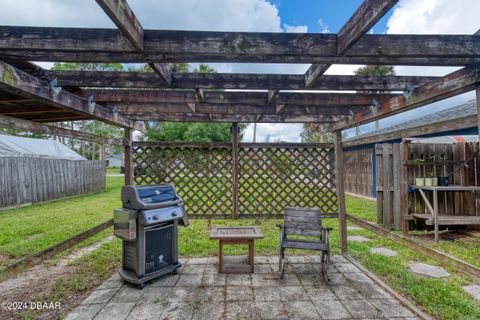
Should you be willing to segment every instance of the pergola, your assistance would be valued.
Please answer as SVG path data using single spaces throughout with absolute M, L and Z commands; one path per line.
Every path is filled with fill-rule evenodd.
M 61 129 L 43 123 L 77 120 L 94 119 L 125 128 L 126 183 L 133 183 L 133 174 L 131 156 L 132 130 L 142 130 L 140 120 L 225 122 L 235 123 L 242 122 L 299 123 L 322 123 L 325 132 L 335 132 L 336 186 L 342 251 L 346 251 L 346 225 L 341 130 L 353 127 L 419 107 L 475 89 L 480 101 L 480 35 L 391 35 L 365 34 L 399 0 L 365 0 L 337 34 L 293 33 L 211 32 L 195 31 L 144 30 L 125 0 L 95 0 L 119 29 L 63 28 L 0 26 L 0 123 L 5 126 L 44 132 Z M 312 63 L 305 75 L 287 74 L 172 73 L 171 62 L 287 63 Z M 462 69 L 440 77 L 404 76 L 367 76 L 323 75 L 332 64 L 360 64 L 426 66 L 456 66 Z M 100 72 L 44 70 L 29 61 L 109 63 L 148 63 L 155 72 Z M 86 134 L 77 132 L 63 132 L 78 137 Z

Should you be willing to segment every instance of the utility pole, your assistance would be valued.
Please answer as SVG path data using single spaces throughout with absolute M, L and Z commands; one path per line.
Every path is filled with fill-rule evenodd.
M 256 141 L 256 134 L 257 124 L 255 121 L 253 129 L 253 143 L 257 142 Z

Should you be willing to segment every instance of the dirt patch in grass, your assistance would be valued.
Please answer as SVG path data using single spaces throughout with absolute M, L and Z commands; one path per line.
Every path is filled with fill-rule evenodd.
M 112 240 L 112 235 L 89 246 L 80 248 L 73 251 L 61 259 L 53 263 L 49 261 L 34 267 L 14 278 L 0 283 L 0 301 L 5 302 L 24 302 L 29 305 L 32 302 L 60 302 L 62 307 L 58 310 L 46 310 L 42 311 L 28 310 L 8 311 L 0 310 L 0 319 L 4 320 L 17 319 L 58 319 L 64 314 L 71 310 L 88 296 L 90 289 L 99 285 L 105 279 L 101 277 L 96 278 L 93 271 L 87 268 L 83 265 L 74 262 L 87 256 Z M 112 274 L 115 269 L 111 269 Z

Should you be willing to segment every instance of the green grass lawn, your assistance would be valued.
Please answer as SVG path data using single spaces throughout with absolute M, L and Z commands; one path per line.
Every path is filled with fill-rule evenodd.
M 107 167 L 106 169 L 106 173 L 109 174 L 119 174 L 120 172 L 120 168 L 116 167 Z
M 121 206 L 120 195 L 120 189 L 123 183 L 123 177 L 108 177 L 105 191 L 100 193 L 68 198 L 25 207 L 0 211 L 0 256 L 4 259 L 0 259 L 0 266 L 8 264 L 15 260 L 31 255 L 67 239 L 92 227 L 112 218 L 114 208 Z
M 458 238 L 454 240 L 441 240 L 437 243 L 433 242 L 433 236 L 428 237 L 425 235 L 433 233 L 430 231 L 411 231 L 409 235 L 414 237 L 416 241 L 458 258 L 478 267 L 480 267 L 480 242 L 478 239 L 466 238 Z M 346 199 L 347 212 L 352 215 L 371 222 L 376 223 L 376 205 L 375 201 L 360 198 L 352 196 L 347 196 Z M 396 231 L 395 232 L 400 234 L 402 232 Z

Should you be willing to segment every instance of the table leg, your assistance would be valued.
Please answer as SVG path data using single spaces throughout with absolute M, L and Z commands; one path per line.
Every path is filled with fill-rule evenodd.
M 438 213 L 438 194 L 437 190 L 434 190 L 433 193 L 433 200 L 434 218 L 434 224 L 435 242 L 438 242 L 439 238 L 439 232 Z
M 223 273 L 223 244 L 222 240 L 219 240 L 219 264 L 218 271 L 219 273 Z
M 250 265 L 250 273 L 254 273 L 254 240 L 250 240 L 249 242 L 249 246 L 248 261 Z

